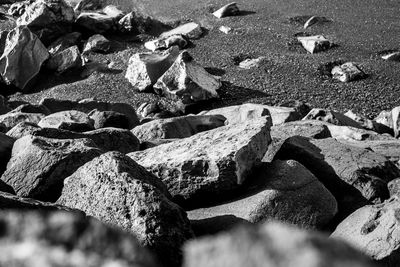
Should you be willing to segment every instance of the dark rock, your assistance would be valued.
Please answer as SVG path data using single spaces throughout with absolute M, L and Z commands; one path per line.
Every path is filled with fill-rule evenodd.
M 83 53 L 93 52 L 100 53 L 109 53 L 115 51 L 119 46 L 116 42 L 112 41 L 109 40 L 102 35 L 98 34 L 91 36 L 87 41 L 84 46 Z
M 11 111 L 9 112 L 12 113 L 40 113 L 45 115 L 49 115 L 50 113 L 50 111 L 45 107 L 41 105 L 29 104 L 23 104 L 21 105 L 20 105 Z
M 126 115 L 113 111 L 103 111 L 93 110 L 89 115 L 93 122 L 95 130 L 96 129 L 110 127 L 126 129 L 129 129 L 129 120 Z
M 81 12 L 77 19 L 75 23 L 84 29 L 90 32 L 97 33 L 101 34 L 114 31 L 118 29 L 118 22 L 125 14 L 114 6 L 107 6 L 100 11 L 92 12 Z
M 78 47 L 76 46 L 72 46 L 58 53 L 53 55 L 49 60 L 46 65 L 46 67 L 59 73 L 63 73 L 64 72 L 72 69 L 76 69 L 82 67 L 82 60 L 80 52 Z
M 123 33 L 127 33 L 142 34 L 147 32 L 151 27 L 152 21 L 149 17 L 145 17 L 140 15 L 139 14 L 134 12 L 129 13 L 119 20 L 118 25 L 119 31 Z
M 72 32 L 61 37 L 52 43 L 48 48 L 49 54 L 54 55 L 65 50 L 66 49 L 73 46 L 78 45 L 81 38 L 82 34 L 78 32 Z
M 6 135 L 2 133 L 0 133 L 0 176 L 6 170 L 7 164 L 9 161 L 11 157 L 11 153 L 15 140 L 15 139 Z M 5 190 L 1 190 L 5 186 L 1 185 L 0 186 L 0 191 L 4 191 Z

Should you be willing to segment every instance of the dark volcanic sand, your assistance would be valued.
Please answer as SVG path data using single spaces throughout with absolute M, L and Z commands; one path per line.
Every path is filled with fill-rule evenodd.
M 231 1 L 189 0 L 115 0 L 109 0 L 110 3 L 122 4 L 126 9 L 132 6 L 164 22 L 185 21 L 190 20 L 201 23 L 208 31 L 201 39 L 194 41 L 194 47 L 188 50 L 196 60 L 214 74 L 222 74 L 222 80 L 227 82 L 222 91 L 222 101 L 214 106 L 251 102 L 278 105 L 291 100 L 299 100 L 309 103 L 312 107 L 331 108 L 343 112 L 352 109 L 372 117 L 384 109 L 390 109 L 400 104 L 400 75 L 400 63 L 383 61 L 378 55 L 380 51 L 398 49 L 400 45 L 400 21 L 399 16 L 400 4 L 399 0 L 333 0 L 329 1 L 317 0 L 257 0 L 237 1 L 239 8 L 245 12 L 240 16 L 217 19 L 209 12 Z M 145 50 L 141 44 L 130 44 L 129 49 L 111 54 L 91 56 L 99 60 L 115 61 L 116 72 L 110 73 L 97 73 L 84 80 L 76 81 L 65 76 L 57 78 L 47 76 L 41 79 L 34 90 L 41 91 L 26 95 L 15 95 L 10 98 L 16 100 L 38 101 L 43 97 L 54 97 L 66 99 L 75 99 L 93 97 L 100 99 L 126 102 L 137 106 L 144 101 L 158 98 L 153 94 L 136 92 L 129 84 L 124 76 L 129 57 L 136 52 Z M 313 26 L 305 31 L 312 34 L 321 34 L 339 46 L 315 55 L 307 54 L 301 47 L 287 45 L 294 41 L 294 34 L 304 31 L 301 25 L 288 19 L 305 15 L 325 16 L 333 22 Z M 321 76 L 318 69 L 321 64 L 338 60 L 356 62 L 369 75 L 366 79 L 345 84 Z M 242 55 L 254 57 L 265 56 L 266 60 L 259 68 L 248 70 L 239 69 L 234 63 L 233 57 Z M 236 32 L 226 35 L 217 29 L 222 25 L 232 27 Z M 65 78 L 69 83 L 54 86 L 54 83 L 65 82 Z

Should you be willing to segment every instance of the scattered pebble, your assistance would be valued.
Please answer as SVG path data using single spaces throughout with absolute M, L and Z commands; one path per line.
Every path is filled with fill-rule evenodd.
M 226 34 L 229 34 L 232 30 L 232 28 L 225 26 L 221 26 L 219 29 L 220 31 Z

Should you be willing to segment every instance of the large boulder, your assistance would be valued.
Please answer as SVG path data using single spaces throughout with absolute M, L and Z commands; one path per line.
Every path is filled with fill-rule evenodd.
M 237 228 L 231 231 L 214 236 L 206 237 L 188 242 L 185 246 L 184 251 L 184 267 L 219 267 L 223 266 L 238 267 L 247 266 L 258 267 L 269 266 L 292 267 L 369 267 L 377 266 L 372 261 L 344 242 L 330 239 L 326 236 L 315 232 L 301 230 L 282 224 L 271 222 L 258 227 L 246 227 Z
M 21 267 L 36 266 L 53 266 L 66 267 L 70 266 L 83 267 L 104 267 L 108 266 L 121 267 L 131 266 L 144 267 L 154 267 L 159 266 L 147 250 L 141 247 L 135 237 L 125 232 L 106 225 L 93 218 L 89 218 L 77 213 L 62 211 L 0 211 L 0 222 L 2 226 L 2 234 L 0 238 L 0 247 L 2 252 L 0 256 L 0 265 L 5 266 L 17 266 Z
M 183 51 L 176 59 L 172 65 L 158 80 L 153 89 L 158 93 L 171 99 L 178 100 L 185 105 L 192 104 L 196 102 L 219 97 L 217 90 L 222 86 L 220 79 L 208 73 L 202 66 L 195 62 L 191 55 L 187 51 Z
M 10 161 L 8 162 L 6 171 L 3 174 L 0 179 L 12 187 L 18 196 L 27 197 L 45 201 L 55 201 L 60 195 L 64 179 L 74 172 L 78 168 L 95 157 L 100 155 L 101 152 L 90 139 L 69 139 L 61 140 L 30 136 L 26 136 L 17 140 L 14 144 Z
M 53 128 L 73 131 L 80 132 L 89 131 L 94 129 L 93 121 L 87 114 L 80 111 L 72 110 L 67 111 L 63 111 L 51 114 L 41 119 L 37 126 L 44 128 Z
M 227 203 L 222 204 L 215 206 L 188 211 L 188 216 L 191 221 L 196 234 L 212 233 L 214 231 L 225 230 L 233 225 L 244 220 L 251 223 L 258 223 L 273 219 L 288 223 L 297 225 L 303 228 L 320 229 L 326 226 L 330 222 L 337 212 L 337 204 L 334 197 L 318 180 L 312 173 L 296 161 L 289 160 L 287 161 L 276 161 L 271 164 L 265 164 L 257 171 L 257 175 L 251 179 L 247 185 L 241 190 L 241 194 Z
M 188 238 L 192 237 L 192 231 L 184 210 L 170 200 L 170 196 L 164 184 L 155 176 L 147 171 L 128 157 L 118 152 L 108 152 L 87 163 L 66 179 L 62 194 L 57 203 L 82 210 L 89 215 L 97 218 L 106 223 L 117 226 L 136 235 L 141 244 L 155 251 L 165 266 L 176 266 L 180 261 L 180 247 Z
M 270 142 L 270 117 L 264 117 L 236 125 L 230 125 L 221 127 L 170 143 L 165 144 L 149 149 L 127 154 L 134 160 L 161 178 L 176 201 L 182 206 L 191 207 L 208 202 L 215 204 L 219 198 L 226 198 L 248 178 L 265 153 Z
M 142 141 L 146 141 L 158 139 L 163 139 L 182 138 L 189 137 L 200 132 L 211 130 L 218 127 L 224 126 L 225 117 L 218 115 L 199 115 L 197 116 L 190 115 L 184 116 L 171 118 L 167 119 L 156 119 L 138 126 L 132 129 L 132 133 Z
M 41 113 L 35 113 L 15 112 L 11 112 L 3 115 L 0 115 L 0 123 L 2 123 L 8 132 L 8 130 L 9 130 L 21 122 L 28 122 L 38 124 L 41 119 L 45 117 L 45 115 Z
M 43 64 L 48 58 L 49 54 L 46 48 L 36 35 L 29 30 L 26 26 L 19 26 L 8 33 L 4 51 L 0 58 L 0 73 L 2 78 L 7 84 L 11 84 L 25 92 L 29 90 L 34 81 L 34 79 L 38 74 Z

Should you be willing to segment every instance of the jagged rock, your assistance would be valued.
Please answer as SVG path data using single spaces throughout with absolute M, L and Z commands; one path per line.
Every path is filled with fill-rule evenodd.
M 111 225 L 115 225 L 136 235 L 141 244 L 152 249 L 156 253 L 166 266 L 174 266 L 180 262 L 180 247 L 187 239 L 192 237 L 192 231 L 185 212 L 177 205 L 169 200 L 170 196 L 164 184 L 155 176 L 148 172 L 142 167 L 126 156 L 117 152 L 109 152 L 98 157 L 87 163 L 66 179 L 62 194 L 57 203 L 82 210 L 89 215 L 97 218 Z
M 152 21 L 149 17 L 144 17 L 134 12 L 129 13 L 119 20 L 118 25 L 119 31 L 123 33 L 135 33 L 137 34 L 146 33 L 150 28 Z
M 131 105 L 124 103 L 111 102 L 99 101 L 91 99 L 86 99 L 79 101 L 63 100 L 59 100 L 51 98 L 44 98 L 38 103 L 49 109 L 51 113 L 70 110 L 76 110 L 81 111 L 85 113 L 89 113 L 96 108 L 99 111 L 113 111 L 121 113 L 126 115 L 129 119 L 129 128 L 131 129 L 139 124 L 139 120 L 135 110 Z
M 45 117 L 45 115 L 40 113 L 25 113 L 21 112 L 11 113 L 12 112 L 1 115 L 0 116 L 0 123 L 2 123 L 6 129 L 8 131 L 19 123 L 22 122 L 29 122 L 37 124 L 41 119 Z
M 159 78 L 173 65 L 179 54 L 179 49 L 175 47 L 161 53 L 138 53 L 133 55 L 129 60 L 127 71 L 125 76 L 132 85 L 133 86 L 140 91 L 144 91 L 146 90 L 156 83 Z
M 52 56 L 49 60 L 46 65 L 47 68 L 57 71 L 58 73 L 62 73 L 68 70 L 79 68 L 82 66 L 82 60 L 80 52 L 78 47 L 76 46 L 72 46 Z
M 135 237 L 115 228 L 106 225 L 95 219 L 76 212 L 56 211 L 0 211 L 0 221 L 3 231 L 0 240 L 0 247 L 3 252 L 0 256 L 0 263 L 4 266 L 18 266 L 22 267 L 33 266 L 54 266 L 65 267 L 69 266 L 84 267 L 124 267 L 128 266 L 147 267 L 155 267 L 159 266 L 147 250 L 141 247 Z
M 129 129 L 129 120 L 126 115 L 117 112 L 111 111 L 103 111 L 93 110 L 89 115 L 93 122 L 94 128 L 97 129 L 109 127 L 112 127 L 125 129 Z
M 0 75 L 7 84 L 13 84 L 24 92 L 27 92 L 34 81 L 34 79 L 38 74 L 42 65 L 48 58 L 49 54 L 46 48 L 35 34 L 33 34 L 26 26 L 21 26 L 14 29 L 8 33 L 5 48 L 0 60 Z
M 260 58 L 252 59 L 246 59 L 243 61 L 239 63 L 239 67 L 243 69 L 250 69 L 259 67 L 261 63 L 265 58 L 266 57 L 258 57 Z
M 0 133 L 0 175 L 5 171 L 7 164 L 11 157 L 11 153 L 15 139 L 6 135 L 2 133 Z M 0 185 L 0 191 L 2 191 L 4 190 L 1 190 L 2 186 Z
M 363 128 L 360 124 L 349 117 L 338 112 L 331 110 L 321 109 L 317 108 L 313 108 L 303 119 L 304 120 L 318 120 L 330 123 L 335 125 L 342 126 L 350 126 L 356 128 Z
M 40 113 L 45 115 L 49 115 L 50 113 L 50 111 L 45 107 L 41 105 L 31 104 L 23 104 L 10 111 L 10 113 L 21 113 L 19 112 L 26 113 Z
M 400 52 L 392 52 L 394 53 L 390 53 L 382 56 L 382 59 L 390 61 L 400 61 Z
M 356 211 L 339 224 L 331 236 L 331 238 L 344 240 L 361 251 L 366 255 L 382 263 L 382 266 L 398 266 L 400 262 L 399 248 L 400 244 L 399 219 L 400 204 L 399 199 L 395 197 L 381 204 L 369 205 L 361 208 Z
M 231 3 L 226 5 L 217 10 L 218 11 L 213 12 L 213 15 L 218 18 L 221 18 L 229 16 L 234 16 L 240 13 L 239 8 L 238 8 L 236 3 L 234 2 Z
M 163 39 L 158 39 L 146 42 L 144 45 L 145 48 L 152 51 L 167 49 L 175 45 L 179 47 L 181 49 L 185 48 L 188 44 L 188 41 L 181 35 L 172 35 L 174 36 L 170 36 Z
M 90 37 L 85 44 L 83 51 L 83 53 L 93 52 L 102 53 L 108 53 L 113 51 L 116 50 L 116 49 L 118 45 L 114 42 L 109 40 L 102 35 L 98 34 L 97 34 Z
M 344 114 L 344 115 L 350 118 L 355 121 L 364 128 L 370 130 L 374 131 L 381 134 L 386 133 L 393 134 L 393 130 L 385 125 L 369 119 L 361 115 L 354 113 L 351 109 Z
M 219 97 L 217 90 L 222 86 L 221 81 L 207 72 L 204 68 L 194 61 L 187 51 L 183 51 L 176 59 L 170 68 L 161 76 L 153 87 L 156 92 L 169 98 L 180 101 L 185 105 L 191 104 L 196 102 Z
M 67 111 L 63 111 L 51 114 L 41 119 L 37 126 L 44 128 L 54 128 L 67 130 L 79 132 L 89 131 L 94 129 L 93 120 L 85 113 L 75 110 L 71 110 Z
M 324 51 L 330 48 L 332 44 L 324 36 L 320 35 L 315 35 L 317 36 L 301 36 L 297 37 L 297 40 L 301 43 L 305 50 L 312 54 Z
M 114 6 L 107 6 L 100 11 L 94 12 L 81 12 L 77 19 L 75 23 L 84 29 L 92 32 L 101 34 L 104 33 L 117 30 L 118 28 L 118 22 L 125 14 Z
M 388 189 L 391 197 L 395 197 L 400 198 L 400 178 L 398 178 L 393 180 L 388 183 Z
M 156 113 L 160 111 L 160 107 L 159 107 L 158 103 L 143 102 L 138 108 L 137 111 L 139 115 L 143 118 L 147 117 L 152 114 Z
M 67 4 L 64 0 L 35 0 L 27 6 L 23 15 L 17 19 L 17 26 L 28 26 L 30 30 L 34 32 L 40 39 L 44 43 L 47 45 L 70 30 L 75 18 L 75 14 L 73 8 Z
M 338 80 L 342 82 L 350 82 L 356 80 L 361 79 L 366 77 L 366 74 L 355 64 L 351 62 L 347 62 L 339 66 L 335 66 L 332 70 L 331 73 L 333 78 Z
M 220 31 L 226 34 L 229 34 L 232 30 L 232 28 L 230 27 L 225 26 L 221 26 L 219 29 Z
M 48 48 L 49 54 L 54 55 L 65 50 L 66 49 L 73 46 L 78 45 L 79 42 L 81 38 L 82 34 L 78 32 L 72 32 L 61 37 L 52 43 Z
M 101 152 L 90 139 L 71 139 L 61 140 L 31 136 L 26 136 L 17 140 L 14 144 L 10 161 L 8 162 L 6 170 L 1 177 L 1 180 L 12 187 L 18 196 L 27 197 L 45 201 L 55 201 L 60 195 L 63 184 L 63 180 L 70 175 L 81 166 L 95 157 L 100 155 Z
M 321 184 L 315 176 L 304 167 L 296 161 L 289 160 L 287 161 L 276 161 L 271 164 L 265 164 L 258 171 L 256 177 L 254 177 L 247 186 L 241 190 L 241 194 L 227 203 L 225 203 L 215 206 L 188 211 L 188 216 L 197 235 L 199 230 L 206 234 L 210 234 L 218 230 L 226 230 L 236 224 L 244 220 L 251 223 L 258 223 L 272 219 L 296 225 L 303 228 L 318 229 L 325 227 L 332 219 L 337 211 L 337 204 L 335 199 L 331 193 Z
M 246 180 L 253 171 L 255 166 L 260 162 L 270 142 L 270 118 L 264 117 L 245 122 L 241 124 L 224 126 L 205 132 L 199 133 L 191 137 L 138 152 L 129 153 L 128 156 L 158 176 L 167 186 L 169 191 L 180 205 L 188 207 L 197 205 L 205 202 L 216 203 L 217 198 L 226 198 Z
M 198 116 L 188 115 L 190 116 L 185 116 L 166 119 L 160 119 L 151 121 L 135 127 L 132 132 L 141 142 L 148 141 L 156 139 L 163 139 L 182 138 L 189 137 L 200 132 L 207 131 L 219 127 L 224 126 L 225 117 L 218 115 L 206 115 Z
M 383 112 L 382 110 L 374 120 L 375 121 L 378 123 L 382 124 L 390 128 L 393 128 L 393 124 L 392 115 L 391 111 L 386 111 L 384 110 Z
M 218 114 L 222 115 L 227 118 L 226 124 L 239 124 L 247 121 L 251 119 L 257 118 L 269 115 L 272 120 L 272 125 L 277 125 L 291 121 L 300 119 L 300 115 L 292 108 L 271 106 L 249 103 L 245 104 L 225 107 L 202 112 L 198 115 L 213 115 Z
M 271 222 L 258 227 L 240 227 L 228 232 L 213 236 L 196 239 L 185 244 L 184 251 L 184 267 L 213 267 L 228 266 L 233 267 L 252 266 L 256 267 L 267 266 L 298 267 L 334 267 L 338 266 L 345 267 L 372 267 L 376 266 L 371 260 L 344 242 L 337 240 L 330 239 L 326 236 L 316 232 L 300 230 L 288 225 Z
M 190 22 L 185 24 L 181 25 L 176 28 L 166 32 L 163 32 L 160 36 L 161 40 L 175 35 L 181 35 L 189 39 L 196 39 L 200 38 L 203 33 L 203 31 L 200 25 L 194 22 Z

